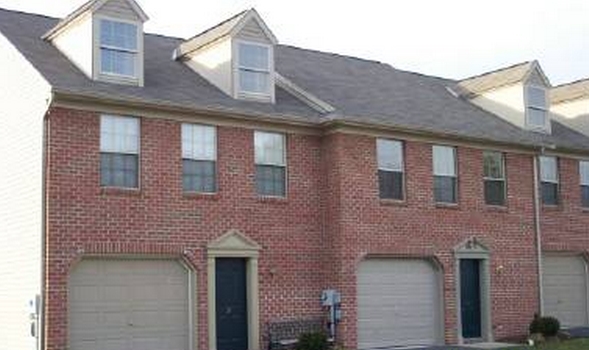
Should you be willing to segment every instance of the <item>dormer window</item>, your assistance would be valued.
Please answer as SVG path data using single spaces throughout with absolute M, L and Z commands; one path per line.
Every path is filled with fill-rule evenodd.
M 547 104 L 546 89 L 535 86 L 527 86 L 525 91 L 526 101 L 526 123 L 529 128 L 534 129 L 545 129 L 547 126 L 547 112 L 548 108 Z
M 137 78 L 138 54 L 138 26 L 134 24 L 106 19 L 100 19 L 100 74 L 120 76 L 132 78 Z
M 271 46 L 262 44 L 246 42 L 238 42 L 237 68 L 238 94 L 253 97 L 259 96 L 268 98 L 271 94 L 271 83 L 270 83 L 272 67 L 271 66 Z

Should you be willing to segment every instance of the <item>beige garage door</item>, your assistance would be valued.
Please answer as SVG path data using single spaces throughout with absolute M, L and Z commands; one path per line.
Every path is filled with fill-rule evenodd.
M 553 316 L 558 318 L 563 326 L 568 327 L 581 326 L 585 326 L 589 325 L 587 306 L 587 279 L 584 259 L 579 256 L 544 256 L 543 261 L 543 281 L 544 303 L 544 314 Z
M 440 297 L 438 277 L 433 265 L 426 260 L 412 259 L 371 259 L 360 263 L 357 280 L 358 306 L 358 349 L 365 349 L 398 346 L 439 344 L 441 336 Z
M 70 277 L 69 292 L 69 336 L 70 350 L 189 350 L 189 324 L 188 271 L 176 261 L 168 260 L 105 260 L 94 259 L 81 261 L 75 268 Z

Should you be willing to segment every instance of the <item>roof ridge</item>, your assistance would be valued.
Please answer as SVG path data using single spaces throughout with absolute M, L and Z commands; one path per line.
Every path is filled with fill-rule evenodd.
M 585 78 L 578 79 L 573 81 L 560 84 L 552 87 L 552 90 L 564 87 L 581 83 L 589 82 L 589 77 L 585 77 Z
M 457 80 L 457 82 L 462 82 L 475 79 L 484 77 L 495 73 L 499 73 L 504 71 L 529 64 L 531 64 L 536 60 L 528 60 L 530 61 L 526 61 L 510 65 L 509 66 L 496 69 L 479 74 L 475 75 L 465 78 Z
M 193 39 L 203 35 L 221 26 L 226 23 L 231 21 L 240 16 L 252 10 L 252 8 L 248 8 L 248 9 L 243 10 L 236 14 L 212 26 L 204 30 L 193 36 L 186 39 L 184 40 L 186 41 L 190 41 Z
M 47 19 L 55 20 L 59 20 L 60 18 L 43 14 L 30 12 L 20 10 L 16 10 L 5 8 L 0 7 L 0 11 L 10 12 L 20 14 L 33 16 L 40 17 Z
M 355 56 L 350 55 L 331 52 L 308 48 L 303 48 L 298 46 L 287 44 L 278 44 L 278 46 L 305 51 L 321 54 L 334 56 L 342 58 L 351 59 L 370 63 L 374 63 L 382 65 L 386 65 L 392 68 L 390 64 L 376 60 L 372 59 L 363 58 Z

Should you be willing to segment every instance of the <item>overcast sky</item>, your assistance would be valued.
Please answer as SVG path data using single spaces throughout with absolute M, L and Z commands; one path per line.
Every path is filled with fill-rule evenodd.
M 146 25 L 146 31 L 181 37 L 189 37 L 246 8 L 255 7 L 281 43 L 307 48 L 349 55 L 386 62 L 397 68 L 450 78 L 462 78 L 523 61 L 537 59 L 554 85 L 589 77 L 589 0 L 408 0 L 404 1 L 380 0 L 347 1 L 337 0 L 160 0 L 137 0 L 150 18 Z M 0 7 L 63 17 L 86 0 L 0 0 Z

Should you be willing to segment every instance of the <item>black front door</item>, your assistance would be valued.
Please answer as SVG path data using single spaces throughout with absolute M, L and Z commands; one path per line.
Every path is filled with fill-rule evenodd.
M 463 338 L 481 338 L 481 299 L 480 276 L 480 260 L 468 259 L 462 259 L 460 262 L 460 276 L 461 310 L 462 334 Z
M 246 283 L 246 260 L 239 258 L 217 258 L 216 263 L 216 326 L 217 350 L 247 350 L 248 343 L 247 306 Z

